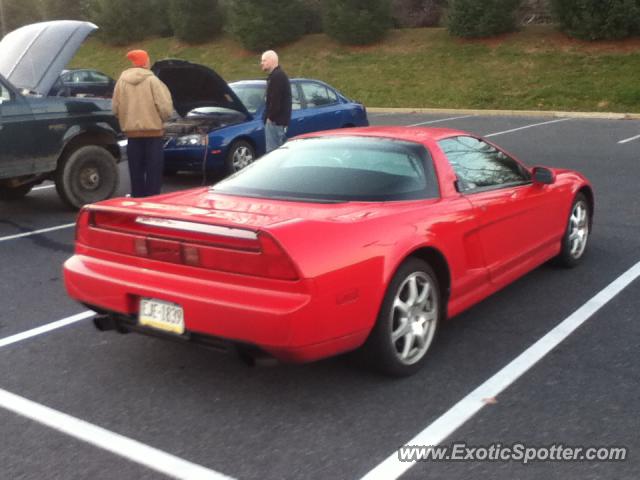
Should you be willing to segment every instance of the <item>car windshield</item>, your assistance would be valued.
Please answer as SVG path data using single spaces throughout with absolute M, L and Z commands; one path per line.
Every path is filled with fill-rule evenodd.
M 266 84 L 230 84 L 231 88 L 245 106 L 249 112 L 249 113 L 254 114 L 264 106 L 265 98 Z
M 212 191 L 225 194 L 289 200 L 320 202 L 372 201 L 388 201 L 438 197 L 437 181 L 431 160 L 424 146 L 417 143 L 370 137 L 341 137 L 317 137 L 290 141 L 278 149 L 266 155 L 243 170 L 213 186 Z

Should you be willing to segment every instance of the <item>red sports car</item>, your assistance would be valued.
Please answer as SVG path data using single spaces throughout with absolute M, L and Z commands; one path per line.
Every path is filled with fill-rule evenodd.
M 449 129 L 397 127 L 374 127 L 315 133 L 294 139 L 240 172 L 214 185 L 147 198 L 117 198 L 85 207 L 78 216 L 75 254 L 63 266 L 68 295 L 100 313 L 94 322 L 102 330 L 136 331 L 219 346 L 230 345 L 245 353 L 267 355 L 286 361 L 305 362 L 361 348 L 362 356 L 381 371 L 396 375 L 412 374 L 422 365 L 441 321 L 463 311 L 551 258 L 568 267 L 582 260 L 590 233 L 594 203 L 592 187 L 582 175 L 573 171 L 526 166 L 495 145 L 473 134 Z

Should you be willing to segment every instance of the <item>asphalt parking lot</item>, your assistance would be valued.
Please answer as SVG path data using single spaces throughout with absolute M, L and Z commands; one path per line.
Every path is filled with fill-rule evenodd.
M 130 478 L 345 479 L 373 478 L 440 479 L 475 478 L 514 479 L 562 478 L 567 479 L 640 479 L 640 441 L 638 340 L 640 336 L 640 204 L 637 181 L 640 171 L 640 121 L 596 119 L 371 113 L 371 124 L 447 126 L 485 135 L 527 163 L 572 168 L 587 174 L 594 186 L 596 199 L 594 228 L 585 262 L 571 271 L 545 265 L 454 319 L 443 328 L 424 371 L 400 381 L 377 376 L 352 364 L 346 357 L 309 364 L 251 368 L 232 356 L 133 334 L 99 333 L 92 325 L 84 308 L 66 297 L 60 265 L 73 253 L 73 213 L 65 209 L 51 186 L 45 184 L 17 203 L 0 203 L 0 423 L 0 479 L 126 479 Z M 535 462 L 525 465 L 515 461 L 421 462 L 414 464 L 393 461 L 400 445 L 435 441 L 444 446 L 456 441 L 472 446 L 523 444 L 537 447 L 555 444 L 586 447 L 622 446 L 628 449 L 626 462 Z M 201 177 L 184 175 L 165 180 L 165 191 L 200 185 Z M 129 191 L 125 165 L 121 165 L 121 195 Z M 550 352 L 527 350 L 534 344 Z

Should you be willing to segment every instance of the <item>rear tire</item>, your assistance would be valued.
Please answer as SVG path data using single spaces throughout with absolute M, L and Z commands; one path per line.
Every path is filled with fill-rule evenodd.
M 115 158 L 103 147 L 91 145 L 81 147 L 71 153 L 58 167 L 55 177 L 56 189 L 61 199 L 69 206 L 74 209 L 78 209 L 87 204 L 97 202 L 111 197 L 117 189 L 119 182 L 119 176 Z
M 27 184 L 20 185 L 16 187 L 12 187 L 0 186 L 0 200 L 5 201 L 13 201 L 21 199 L 25 196 L 30 192 L 34 185 L 33 183 Z
M 431 267 L 423 260 L 416 258 L 409 258 L 398 269 L 388 287 L 375 325 L 362 349 L 362 358 L 370 365 L 380 372 L 394 376 L 407 376 L 416 373 L 423 365 L 428 352 L 435 338 L 441 319 L 444 307 L 437 278 Z
M 246 140 L 236 140 L 230 147 L 225 162 L 225 170 L 227 175 L 231 175 L 239 171 L 255 161 L 256 159 L 256 155 L 254 147 Z
M 562 240 L 562 245 L 560 254 L 556 258 L 556 263 L 567 268 L 571 268 L 577 265 L 583 258 L 587 248 L 591 227 L 591 210 L 590 205 L 584 194 L 578 193 L 575 198 L 572 205 L 565 233 Z

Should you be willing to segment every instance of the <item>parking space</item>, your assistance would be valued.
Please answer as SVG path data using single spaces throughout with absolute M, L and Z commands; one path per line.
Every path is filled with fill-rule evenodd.
M 640 282 L 636 281 L 549 355 L 497 399 L 497 403 L 488 406 L 453 435 L 449 441 L 465 441 L 467 445 L 486 446 L 499 441 L 505 446 L 521 443 L 538 446 L 561 444 L 565 446 L 626 446 L 633 457 L 640 447 L 640 440 L 637 434 L 636 402 L 630 400 L 637 397 L 637 339 L 640 334 L 636 313 L 640 307 Z M 500 464 L 493 462 L 459 462 L 419 464 L 405 475 L 402 479 L 451 478 L 537 479 L 544 478 L 607 478 L 632 479 L 638 476 L 638 462 L 633 460 L 625 462 L 573 462 L 564 464 L 536 462 L 526 465 L 516 463 Z
M 640 177 L 640 140 L 618 143 L 640 133 L 640 121 L 412 114 L 371 114 L 372 124 L 423 125 L 458 128 L 486 135 L 529 164 L 544 164 L 581 170 L 595 183 L 596 217 L 589 253 L 582 265 L 570 271 L 545 265 L 445 325 L 424 370 L 407 379 L 393 380 L 368 373 L 345 356 L 312 364 L 249 368 L 234 357 L 199 348 L 136 335 L 97 332 L 88 319 L 0 348 L 0 388 L 207 469 L 239 479 L 326 478 L 359 479 L 588 301 L 640 259 L 639 204 L 633 179 Z M 625 445 L 637 451 L 637 423 L 630 400 L 640 395 L 634 358 L 639 330 L 632 316 L 639 306 L 637 280 L 497 398 L 496 405 L 490 405 L 453 433 L 451 439 L 479 445 L 501 442 Z M 1 286 L 4 300 L 0 320 L 0 339 L 71 316 L 85 309 L 65 297 L 60 266 L 73 250 L 73 227 L 50 232 L 0 242 Z M 8 478 L 166 478 L 146 465 L 143 458 L 129 459 L 1 408 L 0 416 L 7 433 L 0 442 L 0 463 Z M 75 214 L 64 209 L 52 188 L 42 188 L 16 203 L 0 203 L 0 238 L 72 222 Z M 422 463 L 410 469 L 402 478 L 495 478 L 541 478 L 555 465 L 542 464 L 531 470 L 515 463 Z M 633 478 L 639 464 L 632 459 L 609 470 L 603 464 L 562 464 L 562 478 Z M 181 175 L 166 179 L 166 191 L 201 184 L 199 175 Z M 128 191 L 126 165 L 121 165 L 121 193 Z

